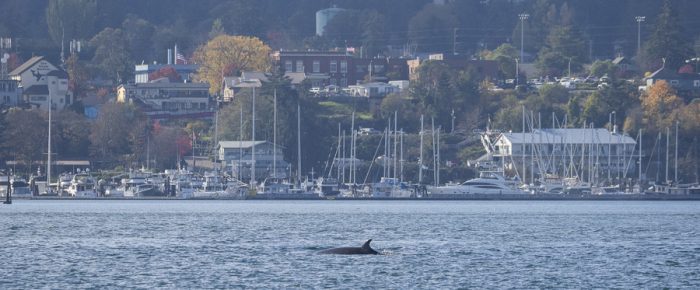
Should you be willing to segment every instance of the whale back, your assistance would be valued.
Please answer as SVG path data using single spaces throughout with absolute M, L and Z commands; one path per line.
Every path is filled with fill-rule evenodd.
M 345 255 L 366 254 L 370 254 L 375 255 L 380 253 L 371 248 L 370 244 L 372 240 L 370 239 L 364 243 L 361 247 L 349 247 L 333 248 L 321 251 L 318 253 L 325 254 L 338 254 Z
M 372 240 L 373 239 L 369 239 L 361 246 L 362 250 L 366 251 L 370 254 L 379 254 L 375 250 L 371 248 L 370 244 Z

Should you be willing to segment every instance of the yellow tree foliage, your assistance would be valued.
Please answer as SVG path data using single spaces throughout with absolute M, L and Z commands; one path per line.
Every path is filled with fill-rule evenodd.
M 683 100 L 677 96 L 675 91 L 666 81 L 658 81 L 653 85 L 651 86 L 646 94 L 642 94 L 641 98 L 641 102 L 643 113 L 644 122 L 648 128 L 654 132 L 658 132 L 668 127 L 672 127 L 676 121 L 684 104 Z
M 683 130 L 683 134 L 689 136 L 700 136 L 700 101 L 694 101 L 682 108 L 680 115 L 680 125 Z
M 239 36 L 232 36 L 223 34 L 214 38 L 196 50 L 194 56 L 195 61 L 200 65 L 196 78 L 201 81 L 204 81 L 210 84 L 210 93 L 215 94 L 220 92 L 222 88 L 223 77 L 238 75 L 241 71 L 248 70 L 266 72 L 271 68 L 270 55 L 271 48 L 255 37 Z

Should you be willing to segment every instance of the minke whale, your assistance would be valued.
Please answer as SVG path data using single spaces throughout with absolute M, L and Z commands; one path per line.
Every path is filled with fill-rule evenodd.
M 363 254 L 370 255 L 376 255 L 380 253 L 371 248 L 370 243 L 373 239 L 369 239 L 360 247 L 344 247 L 334 248 L 323 250 L 318 253 L 323 254 L 329 254 L 352 255 L 359 255 Z

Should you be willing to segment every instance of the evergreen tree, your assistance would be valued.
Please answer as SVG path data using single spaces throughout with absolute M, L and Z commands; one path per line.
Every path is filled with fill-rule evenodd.
M 679 21 L 677 13 L 672 6 L 671 1 L 666 0 L 656 21 L 655 29 L 648 41 L 645 43 L 642 60 L 647 69 L 654 70 L 658 68 L 662 65 L 662 59 L 665 59 L 665 67 L 675 70 L 684 64 L 684 61 L 690 57 L 693 53 L 690 41 Z

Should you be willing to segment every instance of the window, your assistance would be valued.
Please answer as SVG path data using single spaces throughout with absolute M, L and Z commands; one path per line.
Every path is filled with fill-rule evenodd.
M 694 87 L 700 87 L 700 80 L 694 80 Z
M 337 62 L 336 60 L 332 60 L 331 62 L 330 60 L 330 73 L 337 73 Z
M 340 66 L 341 73 L 347 73 L 347 61 L 341 61 Z
M 293 70 L 293 65 L 291 60 L 286 60 L 285 63 L 285 71 L 288 72 L 292 72 Z
M 675 86 L 679 84 L 679 80 L 671 80 L 670 83 L 672 86 Z
M 316 73 L 320 73 L 320 61 L 316 60 L 314 60 L 313 63 L 313 72 Z
M 297 60 L 296 63 L 296 72 L 304 72 L 304 68 L 303 61 L 299 60 Z

